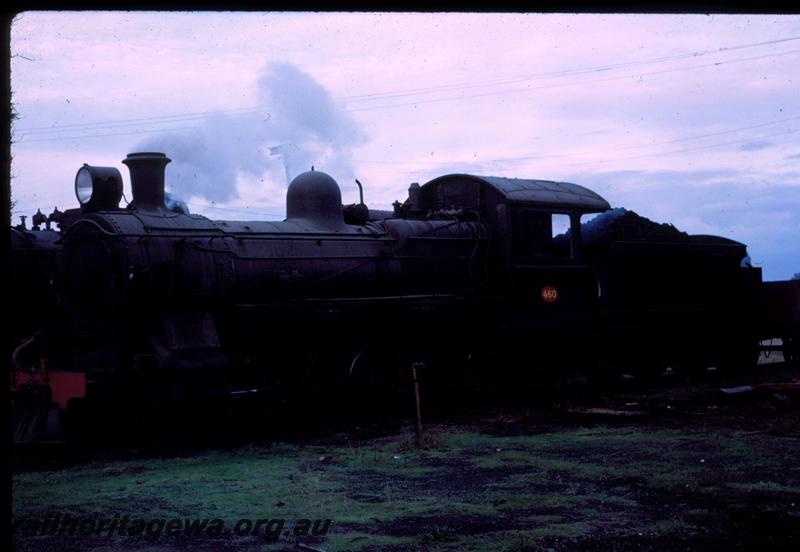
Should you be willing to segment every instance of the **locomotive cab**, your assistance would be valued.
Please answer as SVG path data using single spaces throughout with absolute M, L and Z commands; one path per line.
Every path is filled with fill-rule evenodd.
M 496 335 L 489 337 L 489 341 L 518 344 L 511 348 L 517 356 L 555 365 L 573 340 L 588 340 L 599 311 L 599 283 L 593 269 L 585 264 L 582 259 L 580 218 L 585 215 L 609 210 L 609 203 L 597 194 L 576 184 L 549 181 L 453 174 L 437 178 L 423 185 L 418 192 L 412 186 L 408 200 L 400 210 L 403 216 L 478 217 L 488 226 L 485 260 L 487 279 L 485 293 L 492 306 L 486 318 L 497 320 Z M 576 366 L 584 359 L 575 359 Z
M 415 212 L 433 213 L 440 212 L 473 212 L 486 221 L 491 230 L 489 255 L 492 266 L 500 269 L 492 273 L 500 277 L 499 286 L 506 286 L 516 269 L 528 266 L 573 265 L 581 263 L 581 245 L 580 220 L 583 215 L 609 210 L 610 206 L 605 199 L 588 189 L 572 183 L 454 174 L 433 179 L 420 189 L 418 198 L 411 196 L 403 207 L 403 214 L 407 216 Z

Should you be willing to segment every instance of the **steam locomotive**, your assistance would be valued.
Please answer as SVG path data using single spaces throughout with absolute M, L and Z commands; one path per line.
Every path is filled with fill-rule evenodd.
M 79 208 L 33 217 L 34 228 L 12 227 L 15 330 L 12 349 L 13 383 L 20 397 L 34 390 L 64 413 L 89 402 L 131 410 L 165 402 L 192 401 L 209 404 L 244 395 L 334 389 L 357 382 L 366 388 L 383 385 L 415 359 L 426 360 L 431 372 L 448 381 L 491 376 L 504 370 L 509 378 L 529 377 L 544 367 L 578 367 L 601 377 L 627 370 L 656 373 L 666 366 L 694 369 L 711 365 L 734 366 L 753 362 L 758 349 L 761 270 L 748 265 L 745 245 L 714 236 L 689 236 L 675 242 L 643 239 L 583 240 L 586 218 L 611 209 L 607 201 L 592 191 L 572 183 L 453 174 L 410 186 L 407 199 L 389 211 L 370 210 L 363 202 L 343 206 L 339 184 L 327 174 L 313 169 L 296 177 L 288 186 L 285 221 L 216 221 L 194 213 L 165 196 L 165 169 L 170 160 L 162 153 L 130 153 L 123 162 L 130 169 L 132 203 L 122 208 L 122 178 L 117 168 L 83 165 L 74 182 Z

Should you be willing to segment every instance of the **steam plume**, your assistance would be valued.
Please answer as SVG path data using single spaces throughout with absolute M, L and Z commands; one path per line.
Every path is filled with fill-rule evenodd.
M 289 180 L 313 165 L 340 180 L 354 178 L 351 156 L 352 149 L 364 141 L 364 135 L 350 115 L 334 103 L 328 92 L 310 76 L 292 64 L 273 62 L 263 67 L 258 80 L 258 102 L 266 107 L 263 112 L 234 115 L 210 115 L 203 119 L 198 129 L 186 132 L 159 135 L 139 143 L 132 151 L 158 151 L 166 153 L 173 161 L 167 168 L 167 187 L 176 195 L 187 199 L 196 195 L 215 202 L 225 202 L 238 197 L 237 182 L 240 177 L 267 178 L 271 180 Z

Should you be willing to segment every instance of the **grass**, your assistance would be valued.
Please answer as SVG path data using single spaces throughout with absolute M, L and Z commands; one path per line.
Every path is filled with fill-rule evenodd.
M 231 525 L 239 518 L 332 519 L 328 535 L 301 540 L 327 552 L 342 550 L 521 550 L 569 549 L 577 541 L 602 535 L 618 538 L 683 539 L 729 531 L 754 531 L 757 525 L 732 525 L 729 518 L 743 508 L 796 513 L 800 488 L 796 440 L 700 422 L 689 428 L 637 423 L 636 419 L 584 427 L 568 424 L 543 430 L 512 420 L 518 430 L 512 435 L 497 434 L 496 428 L 483 425 L 431 427 L 426 432 L 421 447 L 415 447 L 411 433 L 355 442 L 344 438 L 308 444 L 278 443 L 185 455 L 90 462 L 61 470 L 20 472 L 13 475 L 13 519 L 43 518 L 55 511 L 80 516 L 126 514 L 145 517 L 221 518 Z M 164 536 L 156 542 L 122 541 L 123 546 L 140 551 L 174 551 L 185 544 Z M 16 536 L 19 550 L 60 550 L 64 546 L 57 538 Z M 87 539 L 72 548 L 97 552 L 116 547 L 107 540 Z M 238 540 L 196 542 L 193 548 L 224 550 L 236 548 Z M 265 550 L 277 549 L 254 536 L 247 543 Z M 293 536 L 278 543 L 292 543 Z

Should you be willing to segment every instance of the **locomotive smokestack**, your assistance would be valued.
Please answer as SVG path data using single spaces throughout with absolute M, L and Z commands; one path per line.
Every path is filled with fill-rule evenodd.
M 139 210 L 165 209 L 165 166 L 172 161 L 165 154 L 156 152 L 141 152 L 139 153 L 130 153 L 122 163 L 126 164 L 130 170 L 132 194 L 132 205 Z

